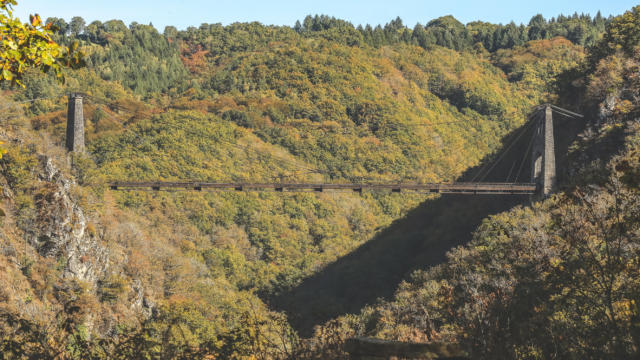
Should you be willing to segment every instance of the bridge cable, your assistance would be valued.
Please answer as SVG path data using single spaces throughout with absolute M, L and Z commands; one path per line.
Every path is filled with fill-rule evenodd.
M 87 99 L 95 103 L 99 103 L 116 109 L 117 110 L 129 113 L 135 115 L 137 115 L 141 113 L 145 113 L 142 111 L 138 111 L 119 104 L 115 104 L 112 102 L 110 102 L 106 99 L 87 94 L 83 94 Z
M 492 164 L 492 163 L 493 162 L 489 161 L 483 164 L 479 171 L 475 174 L 471 180 L 471 182 L 474 182 L 485 170 L 488 166 Z M 521 131 L 528 126 L 533 117 L 539 113 L 535 112 L 527 116 L 527 121 L 523 126 Z M 513 146 L 513 143 L 509 146 L 509 147 Z M 484 176 L 488 175 L 488 173 Z
M 4 109 L 23 104 L 30 103 L 41 100 L 54 99 L 59 98 L 64 96 L 66 95 L 59 95 L 57 96 L 52 96 L 42 97 L 21 101 L 12 101 L 11 103 L 4 106 L 0 107 L 0 109 Z
M 515 137 L 501 154 L 500 157 L 491 161 L 487 161 L 475 175 L 471 180 L 471 182 L 474 182 L 481 176 L 481 182 L 489 174 L 502 159 L 506 154 L 515 144 L 519 139 L 529 124 L 525 123 L 519 131 L 519 135 Z M 486 170 L 489 166 L 489 170 Z M 480 175 L 484 173 L 483 176 Z
M 525 152 L 519 169 L 518 170 L 515 180 L 515 182 L 518 182 L 519 177 L 524 167 L 525 161 L 526 163 L 526 158 L 530 155 L 530 151 L 532 147 L 535 140 L 535 136 L 532 136 Z
M 508 183 L 512 173 L 513 173 L 513 169 L 515 168 L 516 163 L 515 160 L 512 164 L 512 165 L 506 178 L 506 182 Z
M 114 120 L 117 120 L 123 127 L 125 131 L 133 131 L 126 125 L 127 120 L 124 120 L 124 119 L 109 112 L 111 110 L 107 108 L 105 108 L 109 105 L 101 104 L 95 104 L 100 106 L 104 109 L 103 112 L 106 116 Z
M 100 103 L 104 105 L 114 109 L 114 110 L 123 112 L 128 113 L 134 115 L 138 115 L 141 113 L 145 114 L 144 111 L 137 111 L 118 105 L 111 103 L 106 103 L 98 101 L 93 100 L 95 99 L 90 98 L 88 99 L 92 101 L 95 103 Z
M 471 180 L 471 182 L 473 182 L 484 172 L 485 172 L 488 167 L 492 164 L 493 160 L 491 161 L 485 161 L 483 164 Z
M 412 127 L 428 127 L 436 125 L 454 124 L 467 123 L 472 123 L 479 124 L 480 119 L 464 119 L 460 120 L 441 122 L 433 122 L 426 124 L 412 124 L 388 123 L 390 130 L 399 130 L 403 127 L 409 128 Z M 140 113 L 140 111 L 136 111 L 121 105 L 117 104 L 109 103 L 107 99 L 101 98 L 92 95 L 86 94 L 82 94 L 87 98 L 95 102 L 98 102 L 104 105 L 112 107 L 116 109 L 136 115 Z M 303 167 L 303 169 L 307 170 L 311 172 L 322 173 L 330 176 L 329 172 L 324 172 L 317 169 L 311 169 Z M 488 120 L 492 122 L 497 122 L 501 120 Z M 253 151 L 258 151 L 254 149 L 250 149 Z M 299 167 L 301 165 L 293 165 Z M 277 156 L 272 155 L 273 158 Z M 290 165 L 294 163 L 289 162 Z M 284 158 L 279 158 L 285 160 Z M 230 143 L 228 144 L 234 145 Z
M 485 174 L 485 175 L 480 178 L 480 182 L 484 181 L 484 180 L 499 163 L 503 160 L 506 155 L 514 146 L 526 132 L 526 130 L 530 127 L 533 122 L 529 121 L 526 125 L 522 127 L 522 130 L 521 130 L 519 135 L 512 141 L 508 148 L 504 150 L 497 160 L 495 161 L 491 167 Z
M 123 128 L 123 133 L 130 133 L 134 136 L 136 141 L 139 142 L 141 141 L 140 136 L 130 127 L 126 124 L 127 121 L 116 115 L 109 112 L 110 109 L 107 109 L 105 104 L 98 104 L 104 108 L 103 113 L 108 117 L 120 123 L 120 124 Z
M 550 104 L 550 107 L 555 111 L 567 117 L 576 118 L 584 118 L 584 115 L 576 113 L 572 111 Z
M 471 180 L 471 182 L 473 182 L 487 169 L 492 162 L 490 161 L 486 161 L 480 168 L 476 174 L 475 174 Z

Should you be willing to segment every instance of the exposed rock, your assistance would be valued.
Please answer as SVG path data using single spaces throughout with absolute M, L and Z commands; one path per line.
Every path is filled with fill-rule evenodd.
M 155 303 L 149 298 L 144 296 L 144 288 L 141 281 L 139 279 L 135 279 L 132 285 L 132 289 L 134 293 L 134 298 L 130 307 L 140 312 L 145 318 L 150 318 L 153 314 L 153 310 L 155 307 Z
M 605 123 L 608 119 L 612 117 L 614 109 L 619 100 L 619 94 L 612 94 L 607 97 L 600 105 L 600 109 L 598 118 L 599 122 L 598 125 Z
M 59 258 L 63 256 L 66 260 L 64 271 L 64 277 L 72 277 L 95 284 L 100 276 L 105 273 L 108 265 L 108 250 L 99 244 L 99 240 L 87 230 L 88 220 L 82 209 L 78 204 L 71 191 L 76 184 L 60 172 L 50 158 L 46 156 L 39 156 L 41 171 L 38 178 L 47 182 L 45 189 L 35 196 L 37 217 L 30 228 L 26 229 L 29 242 L 36 247 L 42 256 Z

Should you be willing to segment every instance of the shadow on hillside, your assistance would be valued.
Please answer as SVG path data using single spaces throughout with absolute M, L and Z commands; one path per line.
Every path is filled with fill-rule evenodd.
M 447 251 L 471 240 L 472 233 L 485 217 L 508 210 L 517 205 L 530 203 L 530 196 L 500 195 L 457 195 L 449 194 L 423 203 L 351 253 L 339 259 L 316 274 L 306 279 L 298 286 L 270 300 L 271 307 L 288 313 L 291 324 L 304 336 L 312 335 L 313 326 L 344 314 L 357 312 L 366 305 L 374 303 L 379 298 L 391 298 L 400 282 L 416 269 L 429 267 L 445 262 Z M 520 139 L 483 181 L 492 182 L 504 182 L 510 172 L 513 180 L 521 162 L 525 162 L 519 179 L 521 183 L 530 181 L 530 156 L 523 156 L 533 135 L 533 127 L 529 127 Z M 575 122 L 557 121 L 556 132 L 556 142 L 558 169 L 565 169 L 567 147 L 583 127 Z M 468 170 L 458 181 L 469 181 L 482 167 Z M 505 138 L 503 150 L 521 133 L 519 129 Z

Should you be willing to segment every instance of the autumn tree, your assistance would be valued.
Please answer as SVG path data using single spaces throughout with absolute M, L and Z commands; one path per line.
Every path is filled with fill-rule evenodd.
M 53 30 L 53 24 L 45 25 L 38 14 L 31 15 L 29 23 L 21 23 L 19 19 L 14 18 L 12 8 L 17 4 L 16 0 L 0 0 L 0 64 L 1 68 L 0 81 L 9 81 L 13 84 L 19 84 L 25 71 L 29 68 L 35 68 L 45 72 L 53 71 L 58 79 L 63 79 L 63 66 L 76 67 L 82 66 L 82 58 L 76 42 L 70 48 L 64 48 L 52 40 Z

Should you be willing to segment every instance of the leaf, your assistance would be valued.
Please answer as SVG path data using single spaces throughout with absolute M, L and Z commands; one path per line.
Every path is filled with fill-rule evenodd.
M 39 15 L 37 14 L 33 15 L 30 15 L 30 21 L 32 26 L 35 27 L 40 26 L 42 23 L 42 21 Z
M 3 69 L 2 71 L 2 75 L 3 79 L 10 81 L 13 79 L 13 74 L 10 70 L 6 69 Z

